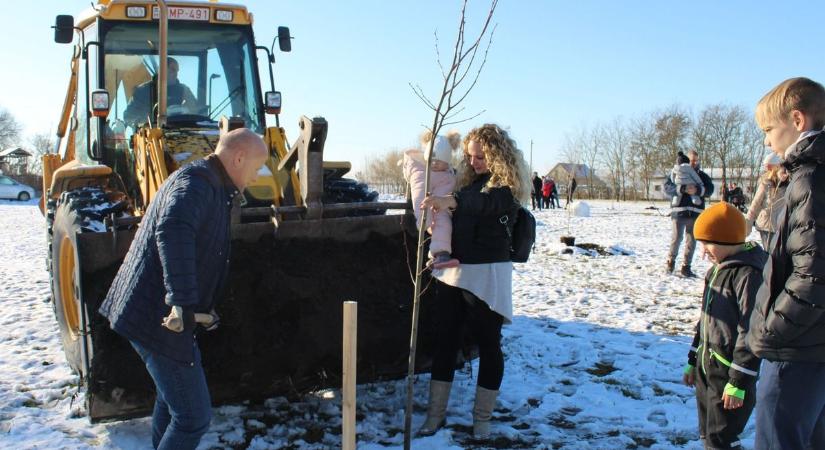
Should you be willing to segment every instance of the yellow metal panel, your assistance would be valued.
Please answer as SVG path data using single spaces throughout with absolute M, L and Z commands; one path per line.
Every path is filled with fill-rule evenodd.
M 156 1 L 144 0 L 99 0 L 99 6 L 97 10 L 87 10 L 79 16 L 76 26 L 83 29 L 91 25 L 98 17 L 105 20 L 124 20 L 140 22 L 152 21 L 152 7 L 157 5 Z M 252 16 L 243 5 L 218 3 L 206 1 L 202 2 L 194 1 L 167 2 L 168 8 L 181 7 L 209 8 L 209 23 L 216 24 L 251 25 L 253 20 Z M 125 15 L 127 6 L 145 6 L 148 10 L 145 18 L 130 18 Z M 215 10 L 225 10 L 233 12 L 233 20 L 229 22 L 215 20 Z
M 266 164 L 273 164 L 269 167 L 279 182 L 280 192 L 280 197 L 283 197 L 284 188 L 287 183 L 291 183 L 293 189 L 294 205 L 303 205 L 300 184 L 297 173 L 294 169 L 287 171 L 278 171 L 277 167 L 282 159 L 288 154 L 285 130 L 281 127 L 269 127 L 266 131 L 265 140 L 271 152 L 274 151 L 274 158 Z

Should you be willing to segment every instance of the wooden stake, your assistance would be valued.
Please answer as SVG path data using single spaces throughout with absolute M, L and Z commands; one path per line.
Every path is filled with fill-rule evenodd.
M 343 381 L 342 390 L 342 450 L 356 450 L 356 372 L 357 350 L 357 302 L 347 301 L 343 303 L 343 358 L 342 377 Z

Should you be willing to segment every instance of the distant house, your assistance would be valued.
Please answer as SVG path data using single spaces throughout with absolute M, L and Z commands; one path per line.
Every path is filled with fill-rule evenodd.
M 8 175 L 22 175 L 27 173 L 28 161 L 32 154 L 18 147 L 14 148 L 10 148 L 0 151 L 0 173 Z
M 554 180 L 559 191 L 560 195 L 566 195 L 567 187 L 571 177 L 575 177 L 577 182 L 576 195 L 588 195 L 590 192 L 590 180 L 591 170 L 586 164 L 562 163 L 557 163 L 546 175 Z M 607 184 L 594 173 L 592 179 L 594 195 L 598 198 L 609 196 L 609 190 Z

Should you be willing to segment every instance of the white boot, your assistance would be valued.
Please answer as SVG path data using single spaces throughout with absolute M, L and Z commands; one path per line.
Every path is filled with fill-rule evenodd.
M 490 435 L 490 421 L 499 391 L 489 390 L 477 385 L 475 401 L 473 412 L 473 437 L 477 439 L 487 439 Z
M 430 381 L 429 397 L 426 420 L 417 433 L 420 436 L 429 436 L 434 434 L 446 424 L 446 411 L 452 384 L 452 382 L 447 382 L 435 380 Z

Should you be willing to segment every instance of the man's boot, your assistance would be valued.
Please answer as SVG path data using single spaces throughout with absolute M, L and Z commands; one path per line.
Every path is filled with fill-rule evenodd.
M 427 416 L 424 423 L 418 431 L 418 436 L 429 436 L 434 434 L 446 424 L 446 411 L 451 389 L 452 382 L 447 382 L 435 380 L 430 380 L 429 398 L 427 410 Z
M 475 402 L 473 410 L 473 437 L 477 439 L 487 439 L 490 435 L 490 421 L 499 391 L 489 390 L 482 387 L 478 386 L 476 390 Z
M 666 263 L 666 273 L 669 274 L 673 272 L 675 267 L 675 264 L 673 260 L 672 259 L 668 259 Z
M 680 273 L 683 277 L 690 278 L 696 277 L 695 273 L 693 273 L 690 266 L 688 265 L 683 265 L 681 268 Z

